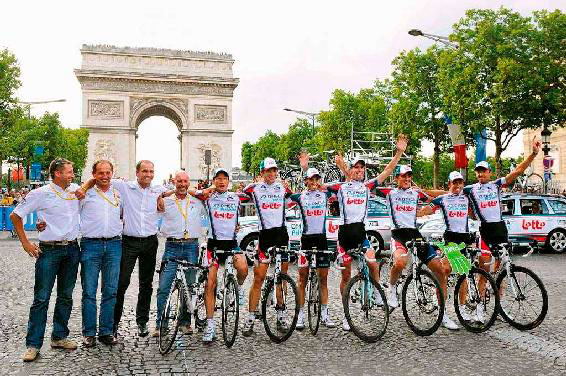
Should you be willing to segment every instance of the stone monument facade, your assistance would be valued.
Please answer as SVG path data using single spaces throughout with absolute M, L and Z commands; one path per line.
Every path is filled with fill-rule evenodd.
M 192 181 L 206 178 L 207 168 L 204 162 L 205 150 L 211 150 L 212 160 L 211 170 L 219 166 L 231 168 L 232 142 L 232 97 L 239 80 L 233 77 L 232 68 L 234 61 L 231 55 L 209 52 L 199 52 L 163 49 L 119 47 L 104 45 L 83 45 L 81 49 L 82 65 L 74 72 L 81 86 L 83 114 L 81 127 L 89 129 L 89 138 L 87 162 L 83 177 L 83 181 L 91 177 L 91 164 L 98 159 L 109 159 L 115 164 L 115 176 L 135 180 L 136 148 L 136 133 L 141 122 L 151 116 L 163 116 L 173 121 L 179 130 L 179 139 L 181 147 L 181 168 L 187 170 Z

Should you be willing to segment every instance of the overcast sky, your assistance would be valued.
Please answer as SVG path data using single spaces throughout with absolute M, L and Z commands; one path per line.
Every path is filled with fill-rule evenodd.
M 282 109 L 286 107 L 312 112 L 327 109 L 331 92 L 337 88 L 354 91 L 370 86 L 375 79 L 388 77 L 391 71 L 391 61 L 401 50 L 432 45 L 432 41 L 409 36 L 406 31 L 415 27 L 434 34 L 446 35 L 468 8 L 497 8 L 502 5 L 527 14 L 536 9 L 564 8 L 565 0 L 511 1 L 441 1 L 353 1 L 343 2 L 321 1 L 100 1 L 91 2 L 71 1 L 19 1 L 2 2 L 2 21 L 0 25 L 0 48 L 6 47 L 16 54 L 21 67 L 22 86 L 18 93 L 20 100 L 29 101 L 65 98 L 68 102 L 34 107 L 32 113 L 38 115 L 47 110 L 58 111 L 65 126 L 75 128 L 81 124 L 81 91 L 72 69 L 80 67 L 80 48 L 83 43 L 139 47 L 152 47 L 223 52 L 231 53 L 235 58 L 234 75 L 241 80 L 233 98 L 233 165 L 240 164 L 240 145 L 245 141 L 254 141 L 269 128 L 281 134 L 296 117 Z M 170 120 L 153 116 L 140 125 L 138 144 L 138 157 L 156 160 L 156 178 L 161 178 L 179 167 L 179 149 L 169 146 L 176 142 L 177 131 Z M 514 156 L 523 152 L 519 137 L 507 154 Z

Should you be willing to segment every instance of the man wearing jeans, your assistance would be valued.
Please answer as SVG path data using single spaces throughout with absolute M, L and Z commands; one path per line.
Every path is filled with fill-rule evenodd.
M 83 292 L 82 297 L 82 319 L 83 345 L 90 348 L 96 344 L 95 336 L 97 332 L 97 311 L 96 296 L 98 285 L 99 274 L 101 274 L 101 300 L 99 317 L 98 338 L 103 344 L 110 345 L 117 343 L 113 335 L 114 309 L 116 302 L 122 247 L 120 236 L 122 232 L 123 225 L 120 216 L 121 205 L 120 195 L 111 182 L 114 167 L 110 161 L 100 160 L 93 164 L 92 173 L 96 181 L 94 188 L 89 190 L 81 202 L 81 216 L 80 231 L 82 235 L 81 242 L 81 279 Z
M 162 260 L 163 267 L 160 274 L 157 296 L 157 309 L 156 328 L 152 334 L 153 338 L 158 336 L 162 313 L 176 273 L 177 263 L 170 259 L 180 258 L 192 263 L 198 263 L 198 239 L 202 234 L 201 216 L 206 213 L 201 201 L 187 195 L 189 184 L 189 175 L 184 171 L 180 171 L 175 174 L 175 192 L 168 192 L 170 195 L 164 199 L 164 210 L 161 231 L 166 238 L 165 250 Z M 190 322 L 190 314 L 184 312 L 180 322 L 180 330 L 184 333 L 188 334 L 192 333 Z M 195 270 L 188 270 L 185 275 L 188 284 L 195 283 Z
M 72 309 L 72 294 L 76 282 L 80 253 L 77 237 L 79 232 L 79 202 L 73 192 L 79 186 L 71 183 L 74 177 L 73 167 L 70 161 L 60 158 L 51 162 L 49 169 L 52 183 L 31 191 L 9 216 L 12 222 L 24 249 L 30 256 L 35 258 L 35 274 L 34 297 L 29 316 L 26 340 L 27 349 L 22 359 L 27 362 L 36 360 L 43 343 L 50 297 L 54 284 L 57 279 L 57 296 L 53 319 L 53 329 L 51 337 L 51 347 L 74 350 L 78 347 L 75 342 L 67 339 L 69 333 L 68 322 Z M 46 230 L 39 234 L 39 247 L 29 241 L 24 230 L 22 218 L 35 211 L 38 213 L 38 217 L 47 224 Z
M 143 338 L 149 334 L 147 325 L 153 289 L 152 284 L 155 267 L 158 244 L 157 233 L 158 214 L 157 209 L 157 199 L 166 188 L 159 186 L 150 186 L 154 176 L 154 166 L 152 161 L 142 160 L 136 164 L 136 174 L 137 180 L 128 182 L 117 179 L 112 179 L 112 186 L 119 192 L 122 204 L 124 224 L 122 242 L 122 251 L 117 295 L 114 313 L 114 334 L 117 335 L 117 330 L 123 311 L 124 299 L 126 291 L 129 286 L 132 272 L 139 259 L 139 290 L 136 311 L 136 321 L 138 328 L 138 335 Z M 94 186 L 95 180 L 91 179 L 81 187 L 85 191 Z

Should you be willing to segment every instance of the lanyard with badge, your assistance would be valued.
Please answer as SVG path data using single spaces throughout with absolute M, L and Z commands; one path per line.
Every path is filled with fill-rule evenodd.
M 189 195 L 186 196 L 187 202 L 186 207 L 184 212 L 183 212 L 181 203 L 180 202 L 177 197 L 175 197 L 175 201 L 178 209 L 182 216 L 184 220 L 184 236 L 183 234 L 184 239 L 189 239 L 189 233 L 186 228 L 187 228 L 187 222 L 188 212 L 190 205 L 190 200 Z
M 49 185 L 52 191 L 60 198 L 64 200 L 77 200 L 77 197 L 65 197 L 59 192 L 54 188 L 52 184 Z M 65 190 L 65 192 L 67 195 L 70 193 Z
M 117 197 L 116 192 L 113 187 L 113 190 L 112 188 L 114 198 L 114 202 L 110 201 L 107 197 L 99 188 L 95 187 L 94 190 L 95 188 L 96 193 L 112 206 L 114 207 L 118 207 L 120 203 L 119 200 L 118 195 Z

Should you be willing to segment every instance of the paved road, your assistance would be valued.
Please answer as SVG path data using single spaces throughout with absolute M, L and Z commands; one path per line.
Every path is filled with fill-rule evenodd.
M 232 349 L 226 349 L 221 340 L 209 345 L 203 345 L 196 334 L 182 338 L 182 345 L 164 358 L 159 354 L 155 339 L 137 337 L 135 333 L 135 301 L 137 294 L 137 270 L 132 279 L 132 284 L 128 292 L 122 325 L 123 343 L 112 348 L 99 344 L 96 348 L 71 351 L 51 350 L 48 344 L 52 323 L 48 323 L 46 340 L 39 359 L 32 364 L 25 364 L 20 360 L 25 347 L 26 326 L 33 286 L 33 260 L 22 251 L 18 242 L 9 239 L 0 241 L 0 374 L 17 375 L 39 375 L 50 374 L 73 375 L 190 374 L 201 375 L 262 373 L 266 375 L 302 374 L 405 375 L 444 374 L 457 375 L 566 375 L 566 294 L 561 293 L 566 285 L 565 256 L 544 254 L 526 258 L 516 257 L 517 262 L 533 269 L 542 277 L 549 293 L 550 303 L 549 313 L 544 323 L 532 332 L 520 332 L 499 321 L 489 332 L 477 335 L 464 331 L 450 332 L 442 328 L 430 338 L 416 337 L 408 328 L 398 309 L 393 313 L 387 333 L 381 341 L 371 345 L 361 342 L 352 334 L 343 332 L 340 327 L 333 329 L 322 328 L 315 338 L 306 331 L 295 332 L 287 342 L 278 345 L 269 341 L 260 322 L 256 322 L 256 333 L 247 339 L 239 335 Z M 70 323 L 71 337 L 80 343 L 81 337 L 80 298 L 80 276 L 75 293 L 73 313 Z M 331 270 L 331 314 L 338 324 L 342 320 L 341 305 L 338 299 L 338 271 Z M 152 321 L 155 316 L 155 295 L 152 301 Z M 54 302 L 52 298 L 49 314 L 51 319 Z M 291 275 L 296 276 L 296 269 L 292 269 Z

